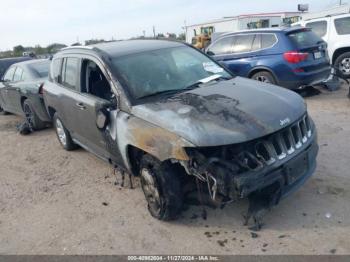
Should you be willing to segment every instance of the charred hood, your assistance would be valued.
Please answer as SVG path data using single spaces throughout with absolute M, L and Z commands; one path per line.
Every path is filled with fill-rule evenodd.
M 247 79 L 237 77 L 231 80 L 208 84 L 202 87 L 161 99 L 155 102 L 134 106 L 132 109 L 132 114 L 153 124 L 175 133 L 197 146 L 214 146 L 232 144 L 244 142 L 258 138 L 275 132 L 287 126 L 300 118 L 306 111 L 305 103 L 301 97 L 293 92 L 279 87 Z

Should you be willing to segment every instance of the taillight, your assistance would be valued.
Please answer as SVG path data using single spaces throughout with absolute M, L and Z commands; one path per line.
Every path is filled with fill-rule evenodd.
M 38 93 L 41 94 L 43 94 L 43 90 L 44 84 L 43 82 L 42 84 L 40 84 Z
M 290 52 L 285 52 L 283 55 L 285 60 L 290 63 L 297 64 L 295 63 L 299 63 L 307 59 L 308 55 L 308 53 L 304 53 L 296 51 L 288 51 Z

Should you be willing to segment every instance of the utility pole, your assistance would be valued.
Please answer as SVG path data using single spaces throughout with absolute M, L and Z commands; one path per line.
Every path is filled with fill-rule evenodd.
M 156 37 L 156 35 L 155 26 L 153 26 L 153 33 L 155 39 Z
M 339 0 L 339 5 L 342 5 L 342 0 Z

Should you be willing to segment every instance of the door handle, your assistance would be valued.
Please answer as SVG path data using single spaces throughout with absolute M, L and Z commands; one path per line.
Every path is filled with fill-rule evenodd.
M 83 103 L 79 102 L 81 103 L 76 103 L 76 106 L 81 110 L 85 110 L 86 108 L 86 107 Z

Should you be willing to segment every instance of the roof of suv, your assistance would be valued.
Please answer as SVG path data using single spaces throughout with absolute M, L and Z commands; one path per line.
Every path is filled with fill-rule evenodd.
M 253 29 L 249 29 L 232 32 L 229 32 L 222 35 L 225 35 L 237 34 L 246 33 L 274 33 L 279 32 L 288 33 L 296 30 L 305 29 L 304 27 L 294 26 L 296 27 L 283 27 L 269 28 Z
M 120 41 L 104 43 L 88 46 L 81 46 L 69 47 L 62 49 L 63 52 L 67 51 L 68 52 L 72 52 L 72 50 L 86 50 L 101 51 L 112 57 L 118 57 L 130 54 L 167 48 L 183 46 L 185 44 L 178 42 L 174 41 L 162 40 L 126 40 L 124 41 Z

